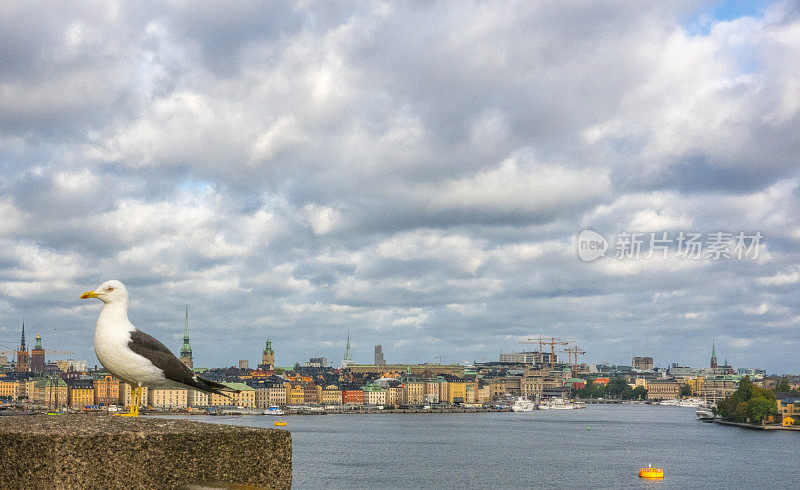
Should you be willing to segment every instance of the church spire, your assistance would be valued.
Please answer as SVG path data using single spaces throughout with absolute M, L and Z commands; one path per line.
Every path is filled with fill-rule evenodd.
M 190 368 L 193 368 L 192 350 L 191 350 L 188 327 L 188 304 L 186 305 L 185 320 L 185 324 L 183 340 L 183 344 L 180 353 L 180 360 L 186 365 Z
M 23 319 L 22 326 L 22 331 L 20 349 L 18 350 L 22 351 L 24 351 L 26 350 L 25 339 L 25 334 L 24 321 Z
M 711 368 L 716 368 L 717 366 L 717 360 L 715 350 L 715 344 L 716 343 L 712 342 L 712 351 L 710 365 Z

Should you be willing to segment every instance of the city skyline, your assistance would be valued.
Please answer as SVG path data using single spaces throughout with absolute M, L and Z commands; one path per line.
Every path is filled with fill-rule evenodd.
M 234 9 L 214 4 L 8 3 L 0 22 L 0 341 L 15 348 L 22 319 L 33 329 L 93 364 L 92 337 L 100 305 L 81 303 L 77 296 L 111 278 L 124 281 L 131 295 L 130 320 L 177 352 L 181 348 L 186 303 L 192 308 L 192 353 L 195 365 L 222 365 L 246 356 L 256 363 L 267 336 L 275 343 L 277 361 L 323 355 L 338 361 L 345 331 L 352 332 L 354 360 L 369 361 L 380 344 L 387 360 L 478 360 L 518 349 L 518 342 L 537 333 L 579 340 L 589 359 L 622 365 L 638 354 L 688 365 L 705 363 L 710 344 L 736 365 L 800 373 L 800 266 L 800 104 L 797 89 L 800 84 L 800 6 L 795 2 L 688 1 L 676 3 L 495 2 L 247 4 Z
M 576 340 L 563 341 L 559 338 L 551 338 L 561 347 L 552 349 L 557 359 L 557 363 L 571 365 L 576 363 L 583 366 L 615 365 L 637 367 L 637 362 L 644 363 L 645 370 L 654 368 L 667 369 L 672 366 L 693 367 L 703 367 L 703 363 L 695 364 L 661 360 L 664 364 L 654 361 L 653 357 L 632 355 L 632 363 L 614 363 L 606 361 L 596 361 L 589 359 L 578 359 L 576 354 L 573 364 L 571 353 L 579 353 L 584 356 L 589 353 L 581 350 Z M 446 356 L 435 356 L 433 360 L 422 360 L 418 357 L 415 361 L 401 360 L 386 362 L 383 356 L 382 345 L 373 345 L 374 361 L 377 365 L 429 364 L 438 359 L 438 364 L 478 364 L 484 362 L 495 362 L 495 359 L 484 356 L 479 359 L 457 361 Z M 31 366 L 32 352 L 37 348 L 41 352 L 39 361 L 40 369 L 44 366 L 45 358 L 39 330 L 36 336 L 36 345 L 32 350 L 26 347 L 24 328 L 23 323 L 19 346 L 6 352 L 7 361 L 18 361 L 20 352 L 24 352 L 25 371 Z M 269 335 L 266 339 L 266 347 L 261 352 L 261 362 L 256 361 L 253 365 L 258 366 L 265 364 L 272 367 L 290 368 L 298 364 L 305 365 L 306 359 L 287 360 L 286 364 L 275 364 L 275 351 L 272 347 L 272 342 Z M 548 338 L 540 335 L 539 338 L 529 338 L 520 343 L 521 348 L 500 352 L 497 357 L 502 363 L 504 355 L 528 353 L 542 353 L 545 365 L 550 354 L 546 349 L 535 349 L 531 347 L 521 347 L 525 344 L 531 345 L 543 340 L 545 345 L 549 345 Z M 368 362 L 360 362 L 352 358 L 351 340 L 348 330 L 345 345 L 345 353 L 342 360 L 312 354 L 308 356 L 309 362 L 315 358 L 333 362 L 333 367 L 338 367 L 339 361 L 359 365 L 369 365 L 374 363 Z M 181 347 L 179 353 L 181 361 L 193 368 L 193 359 L 188 330 L 188 304 L 187 307 Z M 767 371 L 760 366 L 733 365 L 726 356 L 721 366 L 742 369 L 755 369 Z M 249 362 L 249 358 L 239 358 L 227 364 L 197 366 L 204 368 L 233 367 L 242 361 Z M 712 342 L 709 365 L 710 369 L 717 368 L 716 345 Z M 70 359 L 45 359 L 48 363 L 67 360 L 79 360 L 70 355 Z M 793 373 L 776 371 L 766 373 L 773 375 L 788 375 Z M 55 354 L 74 354 L 73 352 L 51 351 Z M 8 348 L 7 342 L 0 342 L 0 347 Z M 93 364 L 85 359 L 78 359 L 88 365 Z M 569 348 L 569 344 L 576 344 Z

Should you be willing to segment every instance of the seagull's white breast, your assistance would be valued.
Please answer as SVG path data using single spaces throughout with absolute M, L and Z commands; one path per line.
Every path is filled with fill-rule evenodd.
M 103 367 L 113 375 L 128 383 L 146 386 L 160 386 L 165 384 L 166 380 L 162 371 L 151 363 L 148 359 L 136 353 L 129 348 L 130 334 L 135 328 L 127 319 L 126 308 L 116 308 L 111 304 L 107 304 L 99 316 L 96 326 L 94 344 L 96 354 Z

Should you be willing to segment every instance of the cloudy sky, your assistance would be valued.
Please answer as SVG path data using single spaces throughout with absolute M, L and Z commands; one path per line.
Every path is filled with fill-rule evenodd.
M 41 329 L 47 349 L 69 349 L 94 364 L 93 329 L 101 304 L 77 296 L 114 277 L 129 286 L 132 322 L 178 351 L 187 303 L 196 366 L 233 365 L 239 358 L 257 362 L 267 334 L 273 339 L 279 366 L 321 355 L 339 361 L 349 328 L 357 362 L 369 362 L 379 342 L 389 362 L 480 360 L 525 347 L 519 341 L 537 333 L 579 340 L 587 361 L 629 364 L 633 355 L 653 355 L 657 364 L 707 365 L 712 343 L 735 367 L 760 367 L 772 372 L 799 372 L 800 324 L 800 9 L 795 2 L 556 2 L 156 2 L 148 6 L 111 2 L 2 2 L 0 14 L 0 347 L 15 347 L 23 319 L 31 335 Z M 650 232 L 673 239 L 681 233 L 762 235 L 747 257 L 682 257 L 677 242 L 647 258 Z M 610 242 L 606 256 L 587 263 L 578 258 L 577 236 L 592 228 Z M 642 256 L 616 257 L 619 235 L 643 232 Z

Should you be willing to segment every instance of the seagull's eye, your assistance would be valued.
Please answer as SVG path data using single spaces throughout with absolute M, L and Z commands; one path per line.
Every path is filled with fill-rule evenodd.
M 107 290 L 109 292 L 111 292 L 115 289 L 112 287 L 108 287 Z

